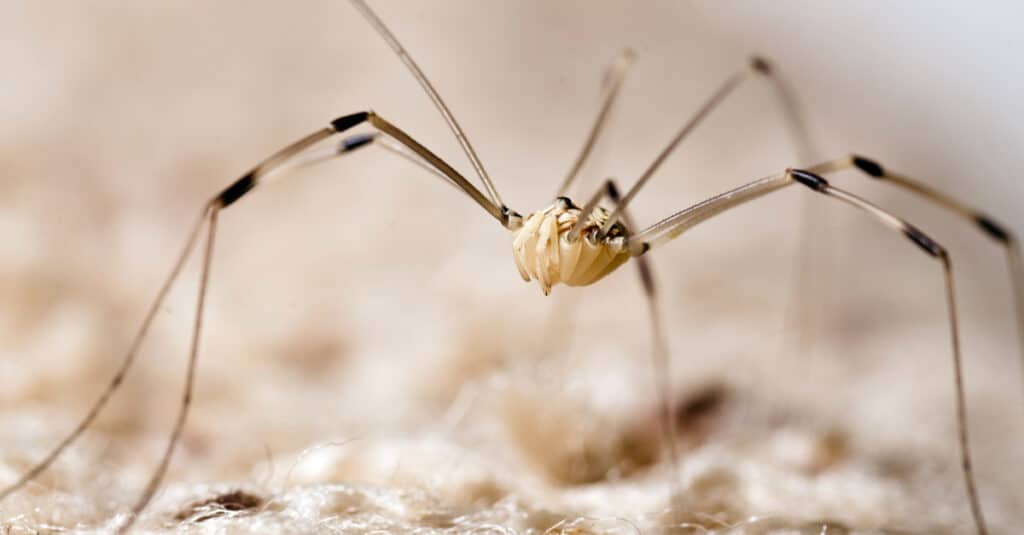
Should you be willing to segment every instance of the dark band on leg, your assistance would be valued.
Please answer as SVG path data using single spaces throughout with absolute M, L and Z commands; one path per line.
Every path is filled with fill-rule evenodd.
M 1003 243 L 1010 243 L 1012 239 L 1010 232 L 1006 230 L 1003 226 L 997 223 L 987 216 L 979 213 L 974 219 L 981 229 L 994 239 Z
M 772 73 L 772 66 L 770 62 L 763 58 L 759 56 L 754 56 L 750 58 L 750 66 L 757 72 L 761 74 L 770 76 Z
M 785 173 L 754 181 L 711 198 L 673 215 L 630 237 L 636 240 L 657 245 L 679 236 L 683 232 L 697 224 L 788 185 L 798 182 L 816 191 L 851 205 L 873 216 L 887 227 L 903 234 L 924 251 L 941 262 L 944 268 L 956 394 L 957 424 L 960 448 L 960 456 L 964 479 L 973 519 L 978 535 L 984 535 L 988 533 L 977 492 L 977 486 L 971 463 L 968 432 L 969 428 L 964 391 L 961 352 L 950 256 L 945 249 L 920 230 L 902 219 L 849 192 L 828 185 L 826 180 L 805 170 L 789 169 Z M 842 169 L 834 161 L 816 167 L 837 171 Z M 1011 262 L 1017 257 L 1011 256 Z
M 217 196 L 217 202 L 221 208 L 229 206 L 255 187 L 257 182 L 253 170 L 239 179 Z
M 340 153 L 352 151 L 369 144 L 373 142 L 378 135 L 375 133 L 368 133 L 364 134 L 359 134 L 348 137 L 342 140 L 338 147 L 338 153 Z
M 860 156 L 854 155 L 852 159 L 854 165 L 867 174 L 876 178 L 882 178 L 885 174 L 882 166 L 874 161 Z
M 643 288 L 648 297 L 654 298 L 656 287 L 651 269 L 645 257 L 643 258 L 636 258 L 637 265 Z
M 910 225 L 906 225 L 903 231 L 905 235 L 926 252 L 935 257 L 941 258 L 947 256 L 946 250 L 928 236 L 918 229 Z
M 367 120 L 369 112 L 358 112 L 338 118 L 332 121 L 331 125 L 336 132 L 342 132 L 351 128 Z
M 887 174 L 883 167 L 875 161 L 858 155 L 851 155 L 852 164 L 869 176 L 884 179 L 888 181 L 949 209 L 962 216 L 972 220 L 980 229 L 993 239 L 1003 244 L 1008 244 L 1014 241 L 1012 233 L 1003 225 L 997 222 L 990 217 L 948 196 L 901 175 Z
M 815 191 L 824 191 L 829 185 L 827 180 L 815 174 L 805 171 L 797 169 L 792 169 L 788 172 L 793 179 L 802 184 Z
M 606 194 L 613 203 L 617 204 L 621 201 L 621 197 L 619 191 L 617 187 L 613 181 L 608 181 L 605 186 Z

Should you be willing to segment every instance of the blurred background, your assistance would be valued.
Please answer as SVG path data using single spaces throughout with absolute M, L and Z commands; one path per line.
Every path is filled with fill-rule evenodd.
M 498 524 L 517 530 L 627 531 L 665 524 L 666 464 L 651 465 L 655 444 L 647 316 L 635 275 L 629 265 L 593 288 L 558 288 L 546 298 L 514 270 L 509 235 L 466 198 L 403 160 L 371 147 L 259 190 L 221 215 L 194 409 L 165 486 L 141 524 L 157 532 L 191 516 L 188 507 L 222 491 L 245 487 L 265 504 L 259 512 L 214 518 L 191 529 L 255 522 L 300 533 L 325 527 L 458 530 Z M 0 378 L 0 485 L 12 481 L 73 427 L 114 370 L 202 204 L 262 157 L 344 114 L 371 107 L 469 175 L 471 168 L 429 100 L 389 48 L 347 2 L 154 4 L 111 2 L 0 2 Z M 771 59 L 796 91 L 823 160 L 856 151 L 978 207 L 1017 231 L 1024 227 L 1019 149 L 1024 137 L 1021 7 L 1015 3 L 901 2 L 816 3 L 436 2 L 430 4 L 370 3 L 421 65 L 457 116 L 508 204 L 522 214 L 545 207 L 578 152 L 600 104 L 602 72 L 625 45 L 638 52 L 607 133 L 571 196 L 581 201 L 608 175 L 628 187 L 699 105 L 754 52 Z M 949 337 L 940 267 L 899 236 L 846 206 L 791 188 L 709 222 L 652 254 L 672 345 L 675 394 L 682 404 L 713 392 L 712 414 L 684 430 L 680 480 L 689 522 L 707 529 L 841 529 L 963 533 L 970 522 L 957 460 Z M 1024 431 L 1024 394 L 1004 252 L 974 228 L 934 206 L 848 172 L 833 180 L 917 224 L 953 251 L 974 447 L 982 501 L 997 532 L 1014 532 L 1024 508 L 1019 457 Z M 98 529 L 133 501 L 161 452 L 180 394 L 198 274 L 192 264 L 164 307 L 131 377 L 92 431 L 39 481 L 0 505 L 4 529 Z M 712 195 L 799 163 L 771 85 L 758 78 L 747 83 L 683 143 L 632 205 L 641 227 Z M 813 243 L 812 271 L 801 287 L 797 255 L 802 239 Z

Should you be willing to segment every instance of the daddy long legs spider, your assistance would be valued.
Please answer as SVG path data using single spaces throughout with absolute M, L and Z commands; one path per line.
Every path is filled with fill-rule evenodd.
M 323 156 L 305 152 L 307 147 L 339 133 L 341 155 L 374 143 L 425 166 L 462 191 L 495 220 L 513 232 L 513 254 L 522 277 L 537 281 L 546 294 L 556 284 L 585 285 L 595 283 L 630 259 L 639 268 L 643 285 L 653 297 L 653 282 L 643 260 L 651 249 L 661 246 L 667 239 L 729 208 L 789 185 L 804 185 L 816 192 L 851 204 L 904 235 L 909 242 L 948 267 L 948 254 L 921 230 L 825 182 L 822 175 L 847 168 L 915 192 L 968 218 L 983 232 L 1012 248 L 1015 243 L 1005 226 L 954 199 L 922 187 L 922 183 L 888 171 L 871 159 L 858 156 L 843 157 L 783 171 L 692 207 L 646 229 L 635 226 L 627 217 L 627 207 L 679 142 L 745 80 L 762 76 L 774 81 L 768 62 L 756 60 L 740 68 L 678 133 L 633 186 L 618 193 L 613 182 L 607 182 L 595 193 L 576 198 L 577 204 L 559 195 L 550 206 L 537 212 L 520 214 L 506 207 L 465 137 L 458 134 L 482 186 L 474 186 L 468 179 L 384 117 L 373 112 L 359 112 L 335 118 L 324 128 L 263 162 L 219 193 L 202 212 L 201 221 L 209 224 L 204 266 L 209 264 L 218 214 L 270 179 L 287 177 L 283 172 L 273 173 L 278 165 L 314 163 Z M 173 447 L 173 439 L 151 484 L 136 508 L 141 510 L 158 484 Z M 194 361 L 202 309 L 200 305 L 192 344 Z M 657 354 L 663 359 L 666 351 L 659 335 L 655 334 Z M 605 196 L 622 205 L 599 208 L 599 204 Z M 613 101 L 617 84 L 612 82 L 606 103 Z M 185 401 L 175 436 L 180 430 L 188 405 Z M 353 128 L 371 126 L 365 133 L 353 133 Z M 664 328 L 656 315 L 653 324 L 656 330 Z M 782 93 L 782 108 L 788 108 L 786 93 Z M 972 499 L 981 532 L 980 512 Z M 592 130 L 595 135 L 600 131 L 601 119 Z M 624 72 L 624 68 L 614 66 L 612 73 Z M 952 286 L 947 287 L 951 306 Z M 661 385 L 663 399 L 668 387 Z M 454 120 L 448 117 L 449 123 L 456 130 Z M 799 126 L 799 120 L 791 117 L 792 123 Z M 201 284 L 205 289 L 206 269 Z M 199 234 L 193 233 L 190 246 Z M 154 304 L 150 317 L 159 307 Z M 961 445 L 966 449 L 966 435 Z

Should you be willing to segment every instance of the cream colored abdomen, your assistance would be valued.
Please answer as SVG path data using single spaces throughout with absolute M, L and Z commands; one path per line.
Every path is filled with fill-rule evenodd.
M 628 260 L 630 255 L 623 245 L 625 241 L 620 238 L 609 240 L 593 240 L 595 226 L 588 223 L 580 237 L 574 243 L 565 238 L 577 218 L 580 210 L 573 208 L 567 209 L 556 204 L 544 211 L 531 214 L 520 228 L 513 232 L 513 255 L 520 273 L 525 281 L 537 280 L 545 294 L 549 294 L 552 287 L 560 283 L 572 286 L 585 286 L 600 280 Z M 596 222 L 606 213 L 602 211 L 592 220 Z

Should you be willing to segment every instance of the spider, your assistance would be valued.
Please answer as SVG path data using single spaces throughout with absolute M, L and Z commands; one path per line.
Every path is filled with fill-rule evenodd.
M 796 138 L 807 138 L 790 90 L 765 59 L 756 58 L 728 79 L 675 135 L 624 195 L 615 181 L 609 180 L 578 205 L 566 195 L 601 134 L 633 56 L 626 50 L 609 69 L 607 95 L 583 147 L 549 207 L 523 214 L 506 206 L 467 137 L 436 90 L 397 39 L 362 0 L 352 2 L 400 57 L 437 107 L 466 154 L 483 189 L 477 187 L 440 157 L 374 111 L 361 111 L 336 118 L 326 126 L 272 154 L 208 201 L 202 208 L 182 252 L 148 310 L 119 370 L 80 424 L 47 455 L 11 485 L 0 491 L 0 500 L 19 489 L 46 469 L 95 419 L 124 378 L 158 310 L 185 263 L 199 243 L 202 228 L 207 228 L 196 312 L 192 333 L 185 390 L 167 448 L 121 531 L 129 529 L 135 516 L 145 508 L 160 485 L 177 445 L 189 411 L 215 236 L 220 213 L 269 181 L 286 177 L 288 170 L 347 155 L 374 144 L 415 163 L 462 192 L 511 234 L 512 254 L 518 273 L 526 281 L 535 281 L 546 296 L 558 285 L 577 286 L 593 285 L 630 261 L 636 266 L 652 319 L 653 353 L 661 398 L 667 399 L 668 351 L 656 298 L 655 278 L 646 254 L 708 219 L 790 185 L 801 185 L 822 196 L 844 202 L 900 234 L 941 266 L 944 275 L 956 385 L 959 443 L 967 494 L 977 532 L 987 533 L 972 470 L 961 370 L 961 358 L 952 275 L 952 259 L 946 250 L 921 229 L 851 193 L 830 184 L 824 175 L 854 169 L 866 176 L 909 191 L 955 212 L 1006 248 L 1013 270 L 1018 309 L 1024 304 L 1019 243 L 1007 227 L 979 211 L 903 175 L 891 171 L 866 156 L 851 155 L 799 168 L 790 168 L 726 192 L 678 212 L 646 228 L 638 230 L 629 216 L 629 205 L 676 147 L 723 101 L 745 81 L 759 76 L 774 84 Z M 664 427 L 670 461 L 675 458 L 668 404 L 662 403 Z M 312 149 L 337 136 L 344 136 L 329 156 L 315 154 Z M 351 134 L 354 128 L 370 126 L 371 132 Z M 612 203 L 609 209 L 599 204 L 606 199 Z

